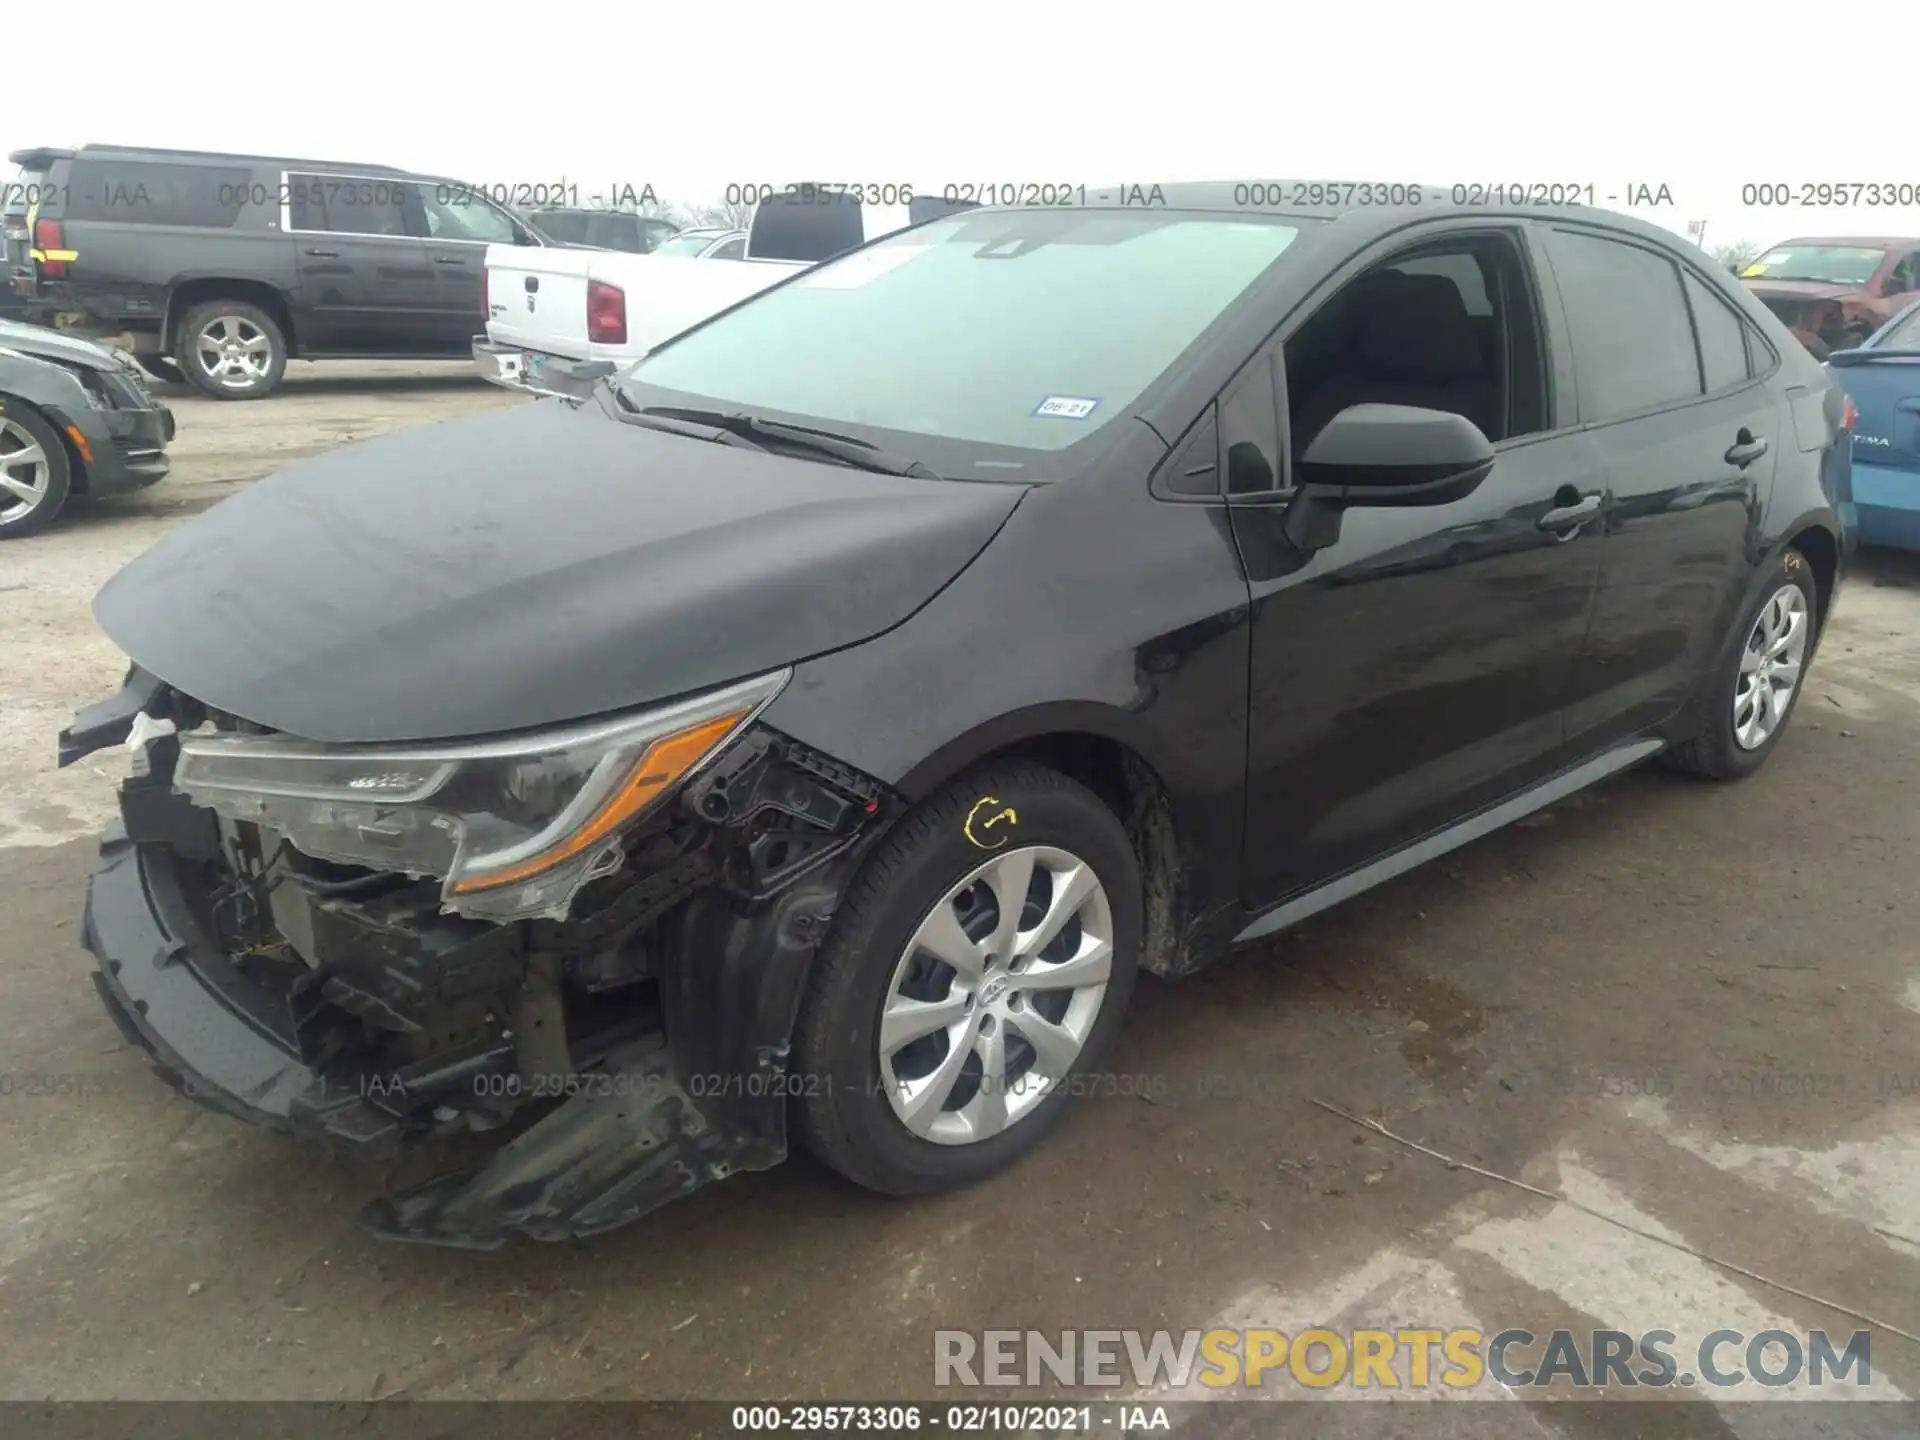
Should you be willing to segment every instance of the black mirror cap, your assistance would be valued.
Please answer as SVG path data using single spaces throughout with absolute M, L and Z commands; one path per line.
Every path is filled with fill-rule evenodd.
M 1313 439 L 1301 461 L 1299 482 L 1324 498 L 1348 505 L 1392 506 L 1445 504 L 1469 494 L 1491 471 L 1496 458 L 1492 443 L 1472 421 L 1457 413 L 1410 406 L 1371 403 L 1352 406 L 1338 413 Z

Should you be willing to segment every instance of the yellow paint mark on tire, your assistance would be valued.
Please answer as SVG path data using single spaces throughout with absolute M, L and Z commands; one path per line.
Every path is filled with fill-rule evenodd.
M 994 796 L 981 796 L 971 807 L 963 825 L 963 834 L 975 847 L 987 850 L 997 850 L 1007 844 L 1008 834 L 1004 832 L 990 839 L 985 837 L 987 832 L 1002 824 L 1010 828 L 1018 824 L 1018 813 L 1013 807 L 1004 805 Z

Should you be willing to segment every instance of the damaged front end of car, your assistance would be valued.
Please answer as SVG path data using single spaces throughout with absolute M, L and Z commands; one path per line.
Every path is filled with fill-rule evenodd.
M 135 666 L 120 694 L 82 711 L 61 738 L 61 764 L 124 743 L 135 760 L 87 894 L 82 941 L 99 963 L 93 979 L 116 1023 L 170 1081 L 209 1108 L 374 1158 L 447 1134 L 510 1128 L 518 1132 L 478 1170 L 444 1177 L 371 1205 L 362 1222 L 387 1238 L 487 1249 L 518 1233 L 548 1241 L 611 1230 L 732 1171 L 770 1168 L 787 1154 L 788 1045 L 810 965 L 853 868 L 898 804 L 881 784 L 767 727 L 758 718 L 789 678 L 786 670 L 643 712 L 484 741 L 443 745 L 318 745 L 270 732 L 201 704 Z

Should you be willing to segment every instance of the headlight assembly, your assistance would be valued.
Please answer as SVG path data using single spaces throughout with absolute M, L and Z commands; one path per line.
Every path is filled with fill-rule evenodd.
M 107 381 L 99 370 L 75 363 L 53 362 L 75 377 L 85 393 L 91 407 L 98 409 L 109 409 L 118 408 Z
M 620 864 L 619 834 L 720 751 L 777 695 L 791 673 L 785 670 L 647 712 L 498 740 L 443 746 L 326 746 L 288 739 L 217 735 L 182 738 L 174 786 L 196 804 L 279 833 L 300 852 L 327 861 L 444 880 L 444 908 L 495 922 L 542 916 L 562 918 L 579 887 Z

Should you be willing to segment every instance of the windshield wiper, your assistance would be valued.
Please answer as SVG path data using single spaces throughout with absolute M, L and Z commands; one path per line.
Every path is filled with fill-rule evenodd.
M 603 411 L 621 422 L 715 443 L 765 452 L 767 447 L 748 436 L 726 427 L 690 420 L 678 414 L 639 410 L 613 379 L 603 376 L 595 382 L 592 392 Z
M 712 428 L 766 448 L 766 440 L 791 448 L 824 455 L 854 467 L 878 473 L 914 478 L 940 479 L 937 473 L 920 461 L 888 452 L 854 437 L 766 419 L 745 412 L 725 413 L 716 411 L 675 407 L 645 407 L 636 414 Z

